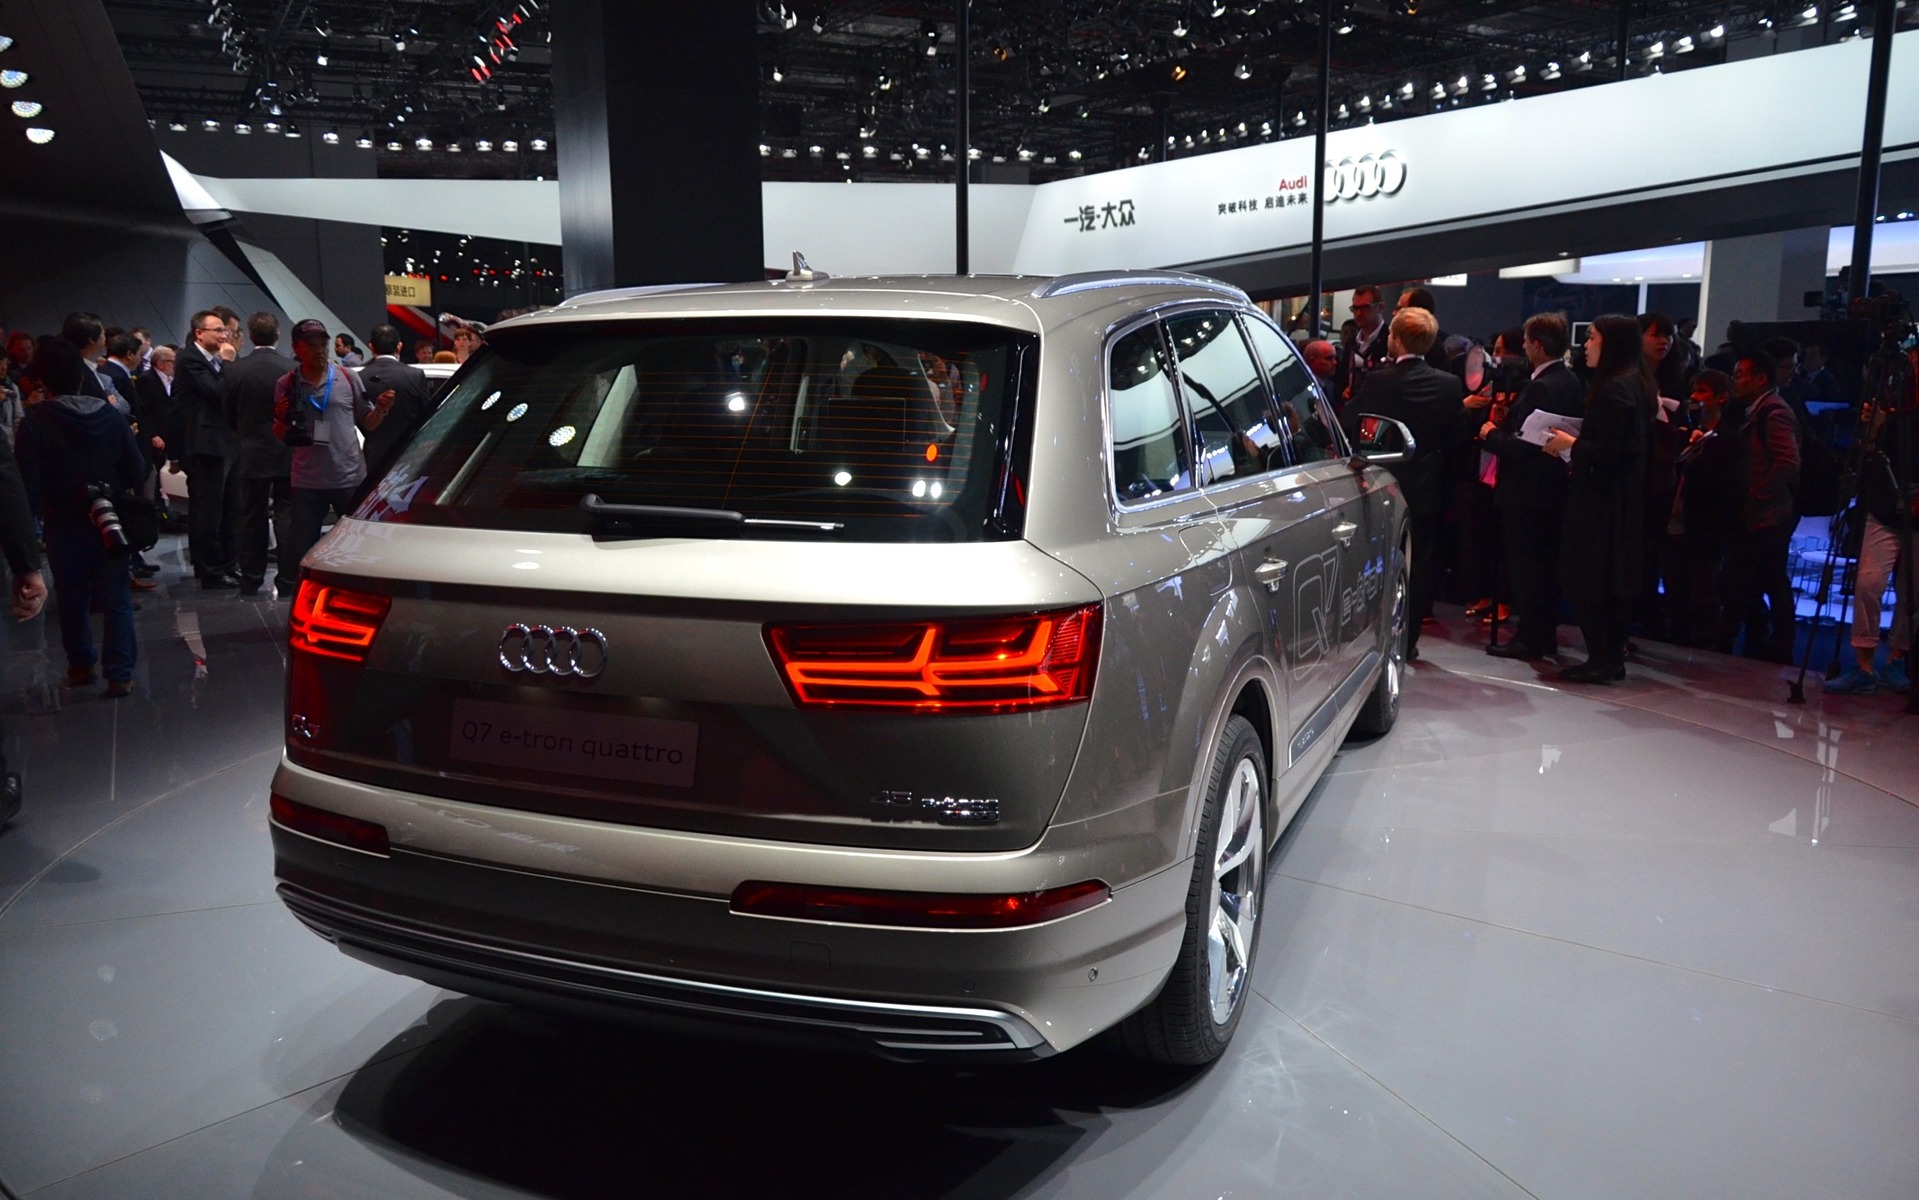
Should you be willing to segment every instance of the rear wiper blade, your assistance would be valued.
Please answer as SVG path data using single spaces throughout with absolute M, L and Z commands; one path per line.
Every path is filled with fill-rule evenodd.
M 586 493 L 579 503 L 580 509 L 590 515 L 617 518 L 674 522 L 707 522 L 737 526 L 748 523 L 743 513 L 733 510 L 675 506 L 624 504 L 605 502 L 596 493 Z

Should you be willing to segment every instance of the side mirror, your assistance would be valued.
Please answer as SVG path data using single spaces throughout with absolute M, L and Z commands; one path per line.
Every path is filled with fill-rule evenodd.
M 1384 466 L 1408 462 L 1417 452 L 1416 437 L 1405 424 L 1397 420 L 1373 414 L 1358 414 L 1356 425 L 1355 454 L 1372 464 Z

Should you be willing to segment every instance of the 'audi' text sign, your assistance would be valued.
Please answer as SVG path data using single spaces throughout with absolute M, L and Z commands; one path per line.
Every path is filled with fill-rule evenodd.
M 472 700 L 457 700 L 453 708 L 449 753 L 458 760 L 531 770 L 689 788 L 695 781 L 698 727 L 694 722 L 629 717 Z

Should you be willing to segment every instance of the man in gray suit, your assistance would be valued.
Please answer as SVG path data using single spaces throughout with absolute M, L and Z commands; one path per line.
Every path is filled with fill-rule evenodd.
M 221 394 L 226 417 L 239 436 L 241 489 L 237 553 L 241 596 L 256 596 L 264 584 L 268 553 L 268 526 L 271 521 L 279 544 L 285 545 L 289 513 L 291 453 L 272 433 L 275 386 L 281 378 L 294 369 L 294 360 L 278 352 L 281 324 L 271 312 L 257 312 L 246 325 L 254 350 L 225 369 L 221 377 Z M 278 588 L 282 595 L 290 594 L 290 587 Z

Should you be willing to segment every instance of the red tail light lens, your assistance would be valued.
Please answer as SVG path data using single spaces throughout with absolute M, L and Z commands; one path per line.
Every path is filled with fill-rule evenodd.
M 303 579 L 296 595 L 289 627 L 289 639 L 292 650 L 362 663 L 370 646 L 391 606 L 391 599 L 387 596 L 356 592 Z
M 1000 929 L 1034 925 L 1090 909 L 1110 899 L 1112 889 L 1103 882 L 1091 880 L 1045 891 L 1013 894 L 942 894 L 888 891 L 868 891 L 755 881 L 741 884 L 732 895 L 731 910 L 742 914 L 873 925 L 952 929 Z
M 1071 610 L 962 620 L 836 625 L 773 625 L 766 630 L 769 647 L 796 702 L 803 707 L 857 706 L 919 711 L 1009 711 L 1082 701 L 1090 696 L 1097 657 L 1101 608 L 1095 604 Z
M 381 825 L 301 804 L 276 793 L 270 795 L 270 811 L 273 820 L 289 830 L 366 853 L 386 856 L 391 853 L 387 829 Z

